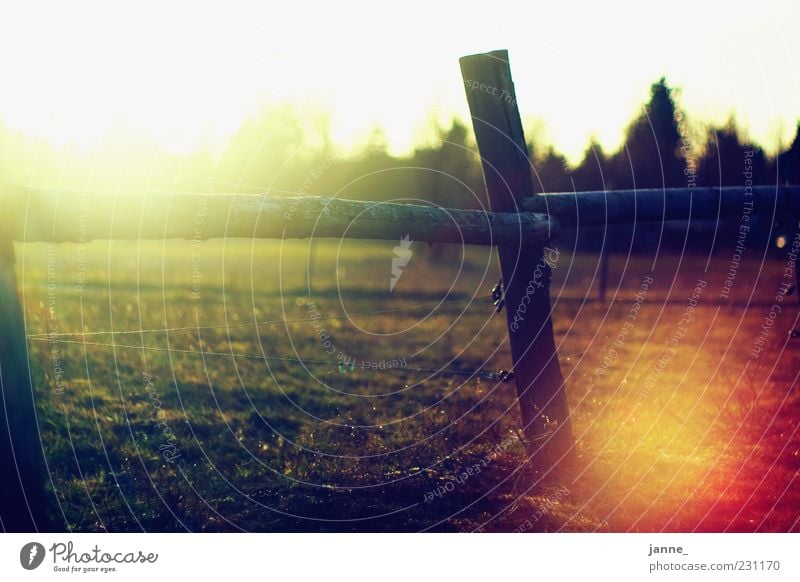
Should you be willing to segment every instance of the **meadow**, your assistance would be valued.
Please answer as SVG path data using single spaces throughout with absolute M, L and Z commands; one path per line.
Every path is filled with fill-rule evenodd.
M 540 479 L 526 464 L 513 382 L 499 382 L 486 374 L 510 367 L 505 315 L 494 313 L 489 292 L 499 277 L 494 255 L 484 248 L 457 249 L 414 243 L 412 257 L 390 292 L 393 243 L 321 241 L 313 243 L 231 240 L 19 245 L 17 269 L 23 295 L 40 426 L 54 496 L 53 519 L 77 531 L 800 531 L 800 434 L 800 369 L 797 292 L 785 290 L 780 313 L 770 319 L 787 262 L 751 254 L 738 266 L 728 298 L 722 296 L 731 253 L 611 256 L 607 300 L 597 301 L 598 256 L 561 250 L 553 272 L 552 297 L 555 334 L 577 441 L 578 469 L 571 477 Z

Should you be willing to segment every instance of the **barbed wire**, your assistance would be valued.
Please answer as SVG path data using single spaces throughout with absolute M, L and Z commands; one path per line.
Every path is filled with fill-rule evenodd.
M 259 322 L 245 323 L 223 324 L 204 326 L 186 326 L 142 329 L 136 330 L 118 330 L 78 331 L 54 333 L 45 332 L 41 333 L 28 334 L 26 338 L 31 339 L 61 337 L 77 337 L 107 335 L 120 335 L 154 333 L 168 333 L 175 332 L 235 328 L 255 327 L 284 324 L 303 323 L 341 319 L 348 319 L 352 317 L 381 315 L 426 309 L 446 304 L 473 302 L 477 299 L 446 299 L 438 302 L 399 308 L 394 308 L 317 317 L 269 320 Z
M 345 364 L 341 361 L 297 358 L 284 356 L 272 356 L 234 352 L 225 352 L 172 348 L 99 342 L 88 342 L 75 340 L 52 339 L 44 337 L 31 337 L 31 341 L 96 347 L 115 348 L 209 356 L 230 357 L 294 363 L 308 365 L 332 367 L 343 373 L 363 369 L 371 372 L 380 371 L 405 372 L 434 375 L 454 375 L 480 378 L 505 382 L 513 379 L 513 373 L 504 370 L 492 371 L 477 369 L 430 368 L 413 366 L 397 366 L 382 368 L 371 367 L 362 369 L 354 364 Z
M 430 376 L 444 375 L 459 376 L 507 382 L 514 378 L 513 372 L 504 370 L 492 371 L 476 369 L 433 368 L 414 366 L 396 366 L 381 368 L 372 367 L 362 368 L 336 360 L 307 359 L 282 356 L 271 356 L 259 354 L 197 350 L 99 342 L 95 341 L 88 342 L 83 339 L 61 339 L 65 338 L 81 338 L 108 335 L 112 336 L 151 333 L 164 333 L 221 329 L 254 327 L 298 323 L 309 323 L 365 316 L 385 315 L 434 308 L 445 304 L 449 305 L 478 302 L 485 298 L 473 298 L 449 298 L 435 303 L 420 304 L 412 306 L 306 318 L 279 319 L 248 323 L 224 324 L 205 326 L 185 326 L 131 330 L 120 330 L 76 331 L 56 333 L 44 333 L 28 334 L 27 338 L 32 341 L 98 347 L 128 349 L 196 355 L 243 358 L 336 368 L 341 373 L 362 369 L 370 371 L 387 371 L 426 374 Z

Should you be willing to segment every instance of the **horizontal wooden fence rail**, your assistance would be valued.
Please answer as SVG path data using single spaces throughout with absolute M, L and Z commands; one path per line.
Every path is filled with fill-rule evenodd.
M 0 231 L 4 237 L 20 242 L 82 242 L 94 240 L 253 238 L 348 238 L 397 240 L 406 236 L 418 241 L 480 245 L 499 245 L 518 242 L 535 246 L 544 245 L 556 235 L 560 226 L 575 226 L 727 218 L 748 214 L 778 217 L 800 215 L 800 186 L 758 186 L 750 187 L 644 189 L 553 193 L 524 197 L 516 213 L 444 208 L 431 205 L 362 201 L 325 197 L 278 197 L 267 195 L 224 194 L 203 196 L 177 193 L 116 194 L 112 192 L 55 192 L 29 188 L 5 197 L 0 219 Z
M 404 237 L 417 241 L 487 245 L 517 243 L 542 246 L 557 233 L 557 222 L 540 213 L 526 212 L 510 214 L 460 209 L 449 209 L 431 205 L 357 201 L 326 197 L 281 197 L 239 194 L 201 195 L 161 193 L 132 194 L 63 192 L 27 189 L 19 194 L 6 197 L 0 219 L 0 232 L 17 242 L 83 242 L 93 240 L 126 240 L 175 238 L 203 240 L 217 238 L 343 238 L 398 240 Z
M 582 226 L 644 222 L 650 222 L 738 217 L 747 212 L 754 215 L 783 216 L 800 214 L 800 186 L 755 186 L 751 187 L 721 187 L 648 189 L 628 190 L 590 191 L 575 193 L 553 193 L 525 198 L 521 210 L 546 214 L 555 219 L 563 226 Z

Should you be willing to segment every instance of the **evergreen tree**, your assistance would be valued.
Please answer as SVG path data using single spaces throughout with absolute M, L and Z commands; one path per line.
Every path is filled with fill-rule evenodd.
M 610 178 L 608 174 L 608 160 L 600 144 L 593 138 L 586 150 L 583 158 L 580 164 L 572 173 L 572 178 L 576 191 L 599 190 L 614 188 L 609 182 Z
M 698 161 L 697 186 L 743 186 L 745 178 L 742 173 L 747 168 L 752 174 L 751 179 L 753 185 L 767 184 L 768 178 L 766 167 L 766 158 L 762 149 L 755 145 L 746 144 L 742 138 L 732 116 L 724 127 L 710 130 L 704 152 Z
M 551 147 L 543 158 L 535 162 L 534 189 L 536 193 L 569 192 L 573 191 L 571 179 L 571 172 L 565 158 Z
M 681 136 L 677 119 L 673 92 L 663 77 L 652 85 L 650 99 L 643 111 L 627 128 L 625 144 L 612 160 L 611 166 L 613 174 L 612 179 L 615 188 L 653 188 L 686 186 L 685 161 L 681 153 Z
M 798 123 L 797 130 L 794 140 L 788 149 L 779 155 L 774 162 L 774 168 L 770 173 L 771 178 L 777 178 L 778 185 L 800 185 L 800 123 Z

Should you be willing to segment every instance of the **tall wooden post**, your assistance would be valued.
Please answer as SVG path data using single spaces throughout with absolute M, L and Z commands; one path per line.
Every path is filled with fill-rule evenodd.
M 31 387 L 23 316 L 17 293 L 17 287 L 14 269 L 14 256 L 13 243 L 7 239 L 0 238 L 0 528 L 8 532 L 32 532 L 52 529 L 46 523 L 47 503 L 44 487 L 45 479 L 43 454 L 36 419 L 34 394 Z
M 528 450 L 537 468 L 543 471 L 568 467 L 573 457 L 574 444 L 562 375 L 557 357 L 550 314 L 549 285 L 551 265 L 559 259 L 557 249 L 548 250 L 516 244 L 503 244 L 498 246 L 511 351 L 525 437 Z M 525 197 L 534 196 L 531 169 L 506 50 L 462 57 L 460 63 L 475 135 L 482 162 L 485 183 L 492 212 L 520 213 Z

